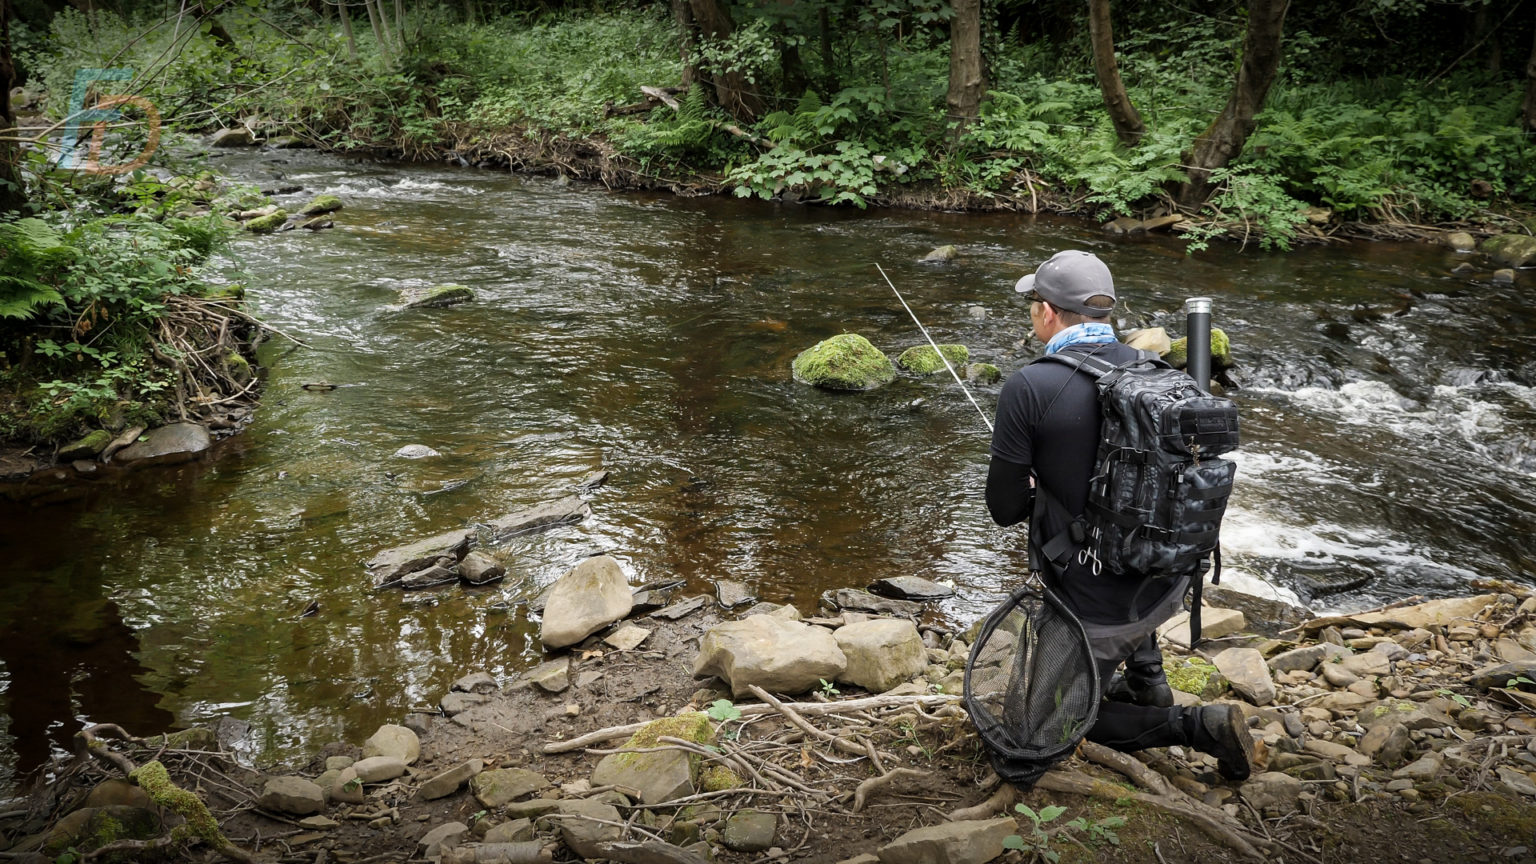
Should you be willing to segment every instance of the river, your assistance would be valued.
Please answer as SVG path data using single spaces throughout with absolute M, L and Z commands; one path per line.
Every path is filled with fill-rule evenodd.
M 905 378 L 872 393 L 834 395 L 792 382 L 788 366 L 798 351 L 839 332 L 860 332 L 892 356 L 922 339 L 874 267 L 881 263 L 933 334 L 1009 371 L 1039 352 L 1011 283 L 1060 248 L 1091 249 L 1115 271 L 1125 326 L 1160 325 L 1181 336 L 1183 298 L 1208 295 L 1236 350 L 1244 437 L 1236 491 L 1223 534 L 1225 581 L 1326 609 L 1355 610 L 1405 596 L 1462 594 L 1481 578 L 1536 583 L 1536 309 L 1526 299 L 1533 276 L 1496 286 L 1485 269 L 1452 276 L 1460 257 L 1426 244 L 1339 244 L 1280 254 L 1222 245 L 1191 258 L 1173 236 L 1116 241 L 1086 222 L 1022 215 L 870 211 L 632 193 L 464 168 L 367 164 L 310 152 L 247 153 L 216 160 L 233 177 L 263 186 L 303 185 L 285 204 L 332 192 L 347 202 L 333 230 L 240 238 L 226 266 L 249 274 L 249 296 L 270 323 L 311 347 L 275 338 L 261 349 L 269 378 L 253 425 L 200 464 L 137 472 L 111 490 L 70 504 L 4 511 L 6 590 L 0 598 L 1 781 L 32 768 L 83 722 L 116 722 L 139 734 L 233 717 L 251 725 L 239 748 L 261 763 L 309 756 L 330 739 L 357 741 L 414 706 L 430 706 L 461 673 L 480 669 L 505 680 L 541 657 L 524 602 L 587 555 L 608 552 L 623 562 L 634 583 L 677 578 L 699 593 L 722 577 L 746 582 L 761 598 L 813 608 L 821 591 L 908 573 L 954 582 L 959 594 L 932 614 L 959 627 L 985 612 L 1021 576 L 1023 533 L 991 524 L 981 498 L 989 441 L 979 416 L 950 378 Z M 491 588 L 374 593 L 360 564 L 377 550 L 558 498 L 600 468 L 612 472 L 585 521 L 503 546 L 509 579 Z M 398 310 L 398 290 L 447 282 L 472 286 L 477 302 L 445 309 Z M 917 263 L 928 250 L 954 243 L 962 257 L 947 266 Z M 426 444 L 443 455 L 415 461 L 391 456 L 405 444 Z M 976 397 L 990 413 L 998 388 L 979 387 Z

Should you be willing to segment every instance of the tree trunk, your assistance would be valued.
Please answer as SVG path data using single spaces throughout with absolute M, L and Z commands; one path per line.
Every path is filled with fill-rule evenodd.
M 1089 22 L 1095 74 L 1105 106 L 1109 114 L 1120 142 L 1127 147 L 1135 147 L 1145 133 L 1145 126 L 1139 113 L 1128 97 L 1116 61 L 1109 0 L 1089 0 Z
M 1526 66 L 1526 90 L 1522 108 L 1523 125 L 1527 132 L 1536 133 L 1536 39 L 1533 39 L 1532 51 Z
M 1209 178 L 1212 172 L 1227 165 L 1241 153 L 1245 142 L 1255 127 L 1255 117 L 1262 108 L 1279 66 L 1284 19 L 1290 0 L 1254 0 L 1250 4 L 1241 65 L 1232 93 L 1223 111 L 1195 141 L 1183 158 L 1188 171 L 1188 181 L 1179 187 L 1176 197 L 1183 206 L 1198 207 L 1210 196 Z
M 700 78 L 693 54 L 695 26 L 689 0 L 670 0 L 670 6 L 679 34 L 680 57 L 683 67 L 681 84 L 683 89 L 687 89 Z
M 740 72 L 710 69 L 718 104 L 739 122 L 748 123 L 754 121 L 762 110 L 762 101 L 757 92 L 753 90 Z M 720 0 L 689 0 L 690 9 L 699 32 L 704 38 L 718 42 L 726 41 L 735 29 L 728 11 Z
M 210 24 L 209 36 L 221 47 L 238 52 L 234 39 L 214 14 L 207 7 L 207 3 L 199 2 L 196 7 L 196 11 L 199 22 L 206 21 Z
M 406 53 L 407 31 L 405 16 L 404 0 L 395 0 L 395 22 L 398 36 L 397 45 L 402 56 Z
M 341 0 L 336 5 L 348 51 L 349 60 L 354 64 L 358 61 L 355 39 L 350 19 L 350 15 L 348 7 L 348 0 Z
M 388 63 L 391 55 L 389 45 L 384 36 L 384 29 L 380 27 L 379 12 L 375 5 L 379 0 L 364 0 L 364 5 L 367 12 L 375 40 L 377 49 L 381 57 Z
M 840 87 L 831 35 L 830 14 L 826 4 L 822 4 L 818 11 L 818 33 L 821 52 L 822 78 L 823 92 L 829 95 L 838 91 Z
M 0 216 L 22 210 L 27 201 L 20 165 L 21 151 L 20 145 L 14 141 L 0 141 Z M 16 85 L 15 66 L 11 55 L 9 29 L 10 5 L 6 0 L 0 0 L 0 122 L 7 131 L 4 137 L 14 137 L 15 119 L 10 100 L 11 89 Z
M 954 14 L 951 23 L 951 42 L 948 90 L 946 102 L 950 119 L 953 123 L 952 136 L 958 138 L 968 124 L 977 117 L 981 101 L 985 93 L 986 81 L 981 50 L 981 0 L 955 0 L 952 4 Z

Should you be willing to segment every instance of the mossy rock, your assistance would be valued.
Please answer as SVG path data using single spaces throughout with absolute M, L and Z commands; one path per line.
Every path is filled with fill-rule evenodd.
M 205 298 L 216 301 L 239 301 L 244 299 L 246 288 L 242 283 L 233 283 L 210 289 Z
M 717 764 L 712 764 L 700 771 L 698 779 L 698 787 L 701 792 L 707 793 L 739 788 L 745 785 L 745 781 L 732 770 L 723 765 Z
M 405 308 L 434 308 L 450 306 L 475 300 L 475 293 L 467 286 L 456 284 L 442 284 L 426 289 L 408 289 L 401 292 L 400 299 Z
M 965 378 L 970 381 L 988 385 L 995 384 L 1002 379 L 1002 371 L 996 366 L 989 363 L 970 363 L 965 368 Z
M 861 391 L 875 389 L 895 379 L 896 371 L 890 360 L 864 337 L 857 334 L 845 333 L 820 342 L 798 355 L 792 363 L 792 370 L 795 380 L 826 389 L 848 391 Z
M 338 197 L 333 195 L 319 195 L 300 211 L 301 215 L 314 216 L 333 212 L 342 209 L 344 205 Z
M 1516 268 L 1523 267 L 1536 262 L 1536 236 L 1521 234 L 1499 234 L 1485 240 L 1480 248 L 1481 252 L 1510 267 Z
M 1227 681 L 1214 665 L 1199 657 L 1189 657 L 1179 664 L 1165 671 L 1171 688 L 1197 696 L 1204 700 L 1211 700 L 1221 695 L 1227 689 Z
M 243 385 L 249 382 L 254 374 L 249 361 L 239 353 L 231 351 L 225 355 L 224 360 L 230 375 L 238 383 Z
M 288 214 L 284 209 L 279 209 L 268 215 L 255 218 L 248 221 L 243 226 L 246 231 L 258 234 L 269 234 L 274 232 L 288 220 Z
M 217 750 L 219 746 L 216 734 L 211 730 L 199 726 L 163 735 L 152 736 L 144 740 L 144 746 L 157 750 L 162 748 L 170 750 Z
M 920 345 L 908 349 L 899 356 L 896 363 L 899 367 L 920 375 L 929 375 L 945 370 L 945 364 L 933 347 L 928 345 Z M 939 349 L 952 366 L 962 366 L 968 362 L 969 356 L 968 348 L 963 345 L 940 345 Z
M 1211 351 L 1212 371 L 1215 372 L 1232 368 L 1231 349 L 1228 335 L 1221 328 L 1211 328 Z M 1164 359 L 1175 368 L 1184 370 L 1187 366 L 1187 337 L 1182 337 L 1171 343 L 1170 349 Z
M 78 440 L 62 448 L 57 455 L 61 461 L 70 461 L 93 458 L 103 450 L 113 441 L 113 435 L 105 430 L 94 430 Z
M 151 810 L 132 806 L 114 805 L 105 807 L 76 810 L 62 818 L 47 835 L 43 848 L 48 855 L 58 855 L 71 848 L 83 851 L 89 851 L 119 840 L 149 840 L 159 836 L 162 829 L 160 818 Z

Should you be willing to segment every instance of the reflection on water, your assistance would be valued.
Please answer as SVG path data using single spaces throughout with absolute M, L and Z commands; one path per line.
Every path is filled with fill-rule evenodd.
M 277 338 L 262 349 L 270 378 L 254 426 L 206 463 L 128 477 L 112 494 L 6 519 L 7 533 L 34 551 L 6 562 L 9 590 L 0 603 L 8 644 L 52 644 L 84 608 L 97 610 L 115 665 L 34 665 L 58 694 L 111 690 L 118 704 L 44 702 L 6 648 L 7 708 L 18 751 L 50 722 L 66 733 L 79 717 L 122 722 L 137 732 L 233 714 L 252 723 L 251 751 L 264 759 L 308 754 L 337 736 L 356 741 L 413 706 L 432 704 L 460 673 L 477 669 L 508 677 L 540 656 L 522 602 L 589 554 L 615 554 L 636 582 L 681 577 L 697 592 L 722 576 L 748 582 L 762 598 L 813 608 L 821 591 L 908 573 L 955 581 L 959 593 L 932 614 L 957 624 L 983 613 L 1021 576 L 1023 533 L 992 526 L 981 500 L 989 440 L 974 410 L 949 378 L 906 378 L 864 395 L 822 393 L 790 381 L 789 360 L 812 343 L 844 331 L 859 331 L 892 356 L 923 340 L 872 266 L 882 264 L 937 340 L 968 344 L 975 359 L 1013 370 L 1037 352 L 1011 282 L 1060 248 L 1090 248 L 1110 261 L 1127 304 L 1123 324 L 1166 326 L 1180 336 L 1183 297 L 1208 294 L 1240 354 L 1245 442 L 1224 561 L 1305 600 L 1351 609 L 1399 596 L 1459 592 L 1475 576 L 1533 582 L 1536 401 L 1536 311 L 1515 301 L 1520 289 L 1452 280 L 1449 254 L 1429 247 L 1376 244 L 1266 255 L 1224 248 L 1189 259 L 1173 238 L 1111 241 L 1089 225 L 1016 216 L 840 211 L 737 201 L 616 194 L 485 172 L 353 164 L 304 153 L 230 155 L 225 165 L 251 182 L 304 184 L 286 205 L 329 191 L 347 201 L 334 230 L 241 239 L 232 257 L 251 272 L 249 295 L 276 326 L 313 346 L 297 349 Z M 379 549 L 557 498 L 599 467 L 613 472 L 586 521 L 496 549 L 509 580 L 486 589 L 373 593 L 359 564 Z M 478 301 L 437 311 L 397 309 L 398 290 L 444 282 L 471 285 Z M 953 242 L 964 257 L 948 267 L 916 263 L 932 247 Z M 391 457 L 404 444 L 426 444 L 444 455 L 420 461 Z M 329 393 L 302 389 L 315 380 L 342 385 Z M 979 388 L 989 410 L 997 388 Z

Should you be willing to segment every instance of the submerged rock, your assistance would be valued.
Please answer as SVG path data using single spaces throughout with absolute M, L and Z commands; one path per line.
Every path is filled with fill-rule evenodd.
M 92 458 L 103 451 L 112 441 L 112 434 L 104 430 L 94 430 L 78 440 L 61 448 L 57 457 L 61 462 Z
M 988 385 L 997 383 L 1003 376 L 1001 371 L 996 365 L 988 363 L 970 363 L 965 366 L 964 376 L 966 380 Z
M 898 358 L 896 363 L 899 367 L 920 375 L 928 375 L 943 371 L 946 367 L 938 352 L 928 345 L 920 345 L 905 350 Z M 969 351 L 965 345 L 939 345 L 939 350 L 952 366 L 961 367 L 969 361 Z
M 288 217 L 286 210 L 278 209 L 268 214 L 255 217 L 245 222 L 243 227 L 245 231 L 258 234 L 268 234 L 273 233 L 286 224 Z
M 1211 328 L 1211 371 L 1215 373 L 1232 367 L 1231 350 L 1229 339 L 1226 333 L 1220 328 Z M 1187 336 L 1171 342 L 1169 351 L 1164 357 L 1174 368 L 1183 369 L 1187 367 Z
M 212 134 L 209 140 L 209 146 L 217 148 L 255 145 L 256 141 L 255 136 L 249 129 L 242 126 L 219 129 Z
M 864 337 L 857 334 L 845 333 L 823 341 L 800 353 L 792 363 L 792 375 L 797 381 L 830 390 L 861 391 L 875 389 L 895 379 L 896 371 L 890 360 Z
M 404 308 L 437 308 L 451 306 L 475 300 L 474 292 L 466 286 L 455 284 L 443 284 L 424 289 L 407 289 L 401 292 L 400 300 Z
M 920 260 L 924 262 L 947 262 L 955 260 L 958 256 L 958 251 L 956 246 L 952 245 L 944 245 L 935 248 L 928 253 Z
M 316 216 L 334 212 L 343 208 L 343 204 L 337 196 L 331 195 L 319 195 L 301 210 L 300 214 L 306 216 Z

